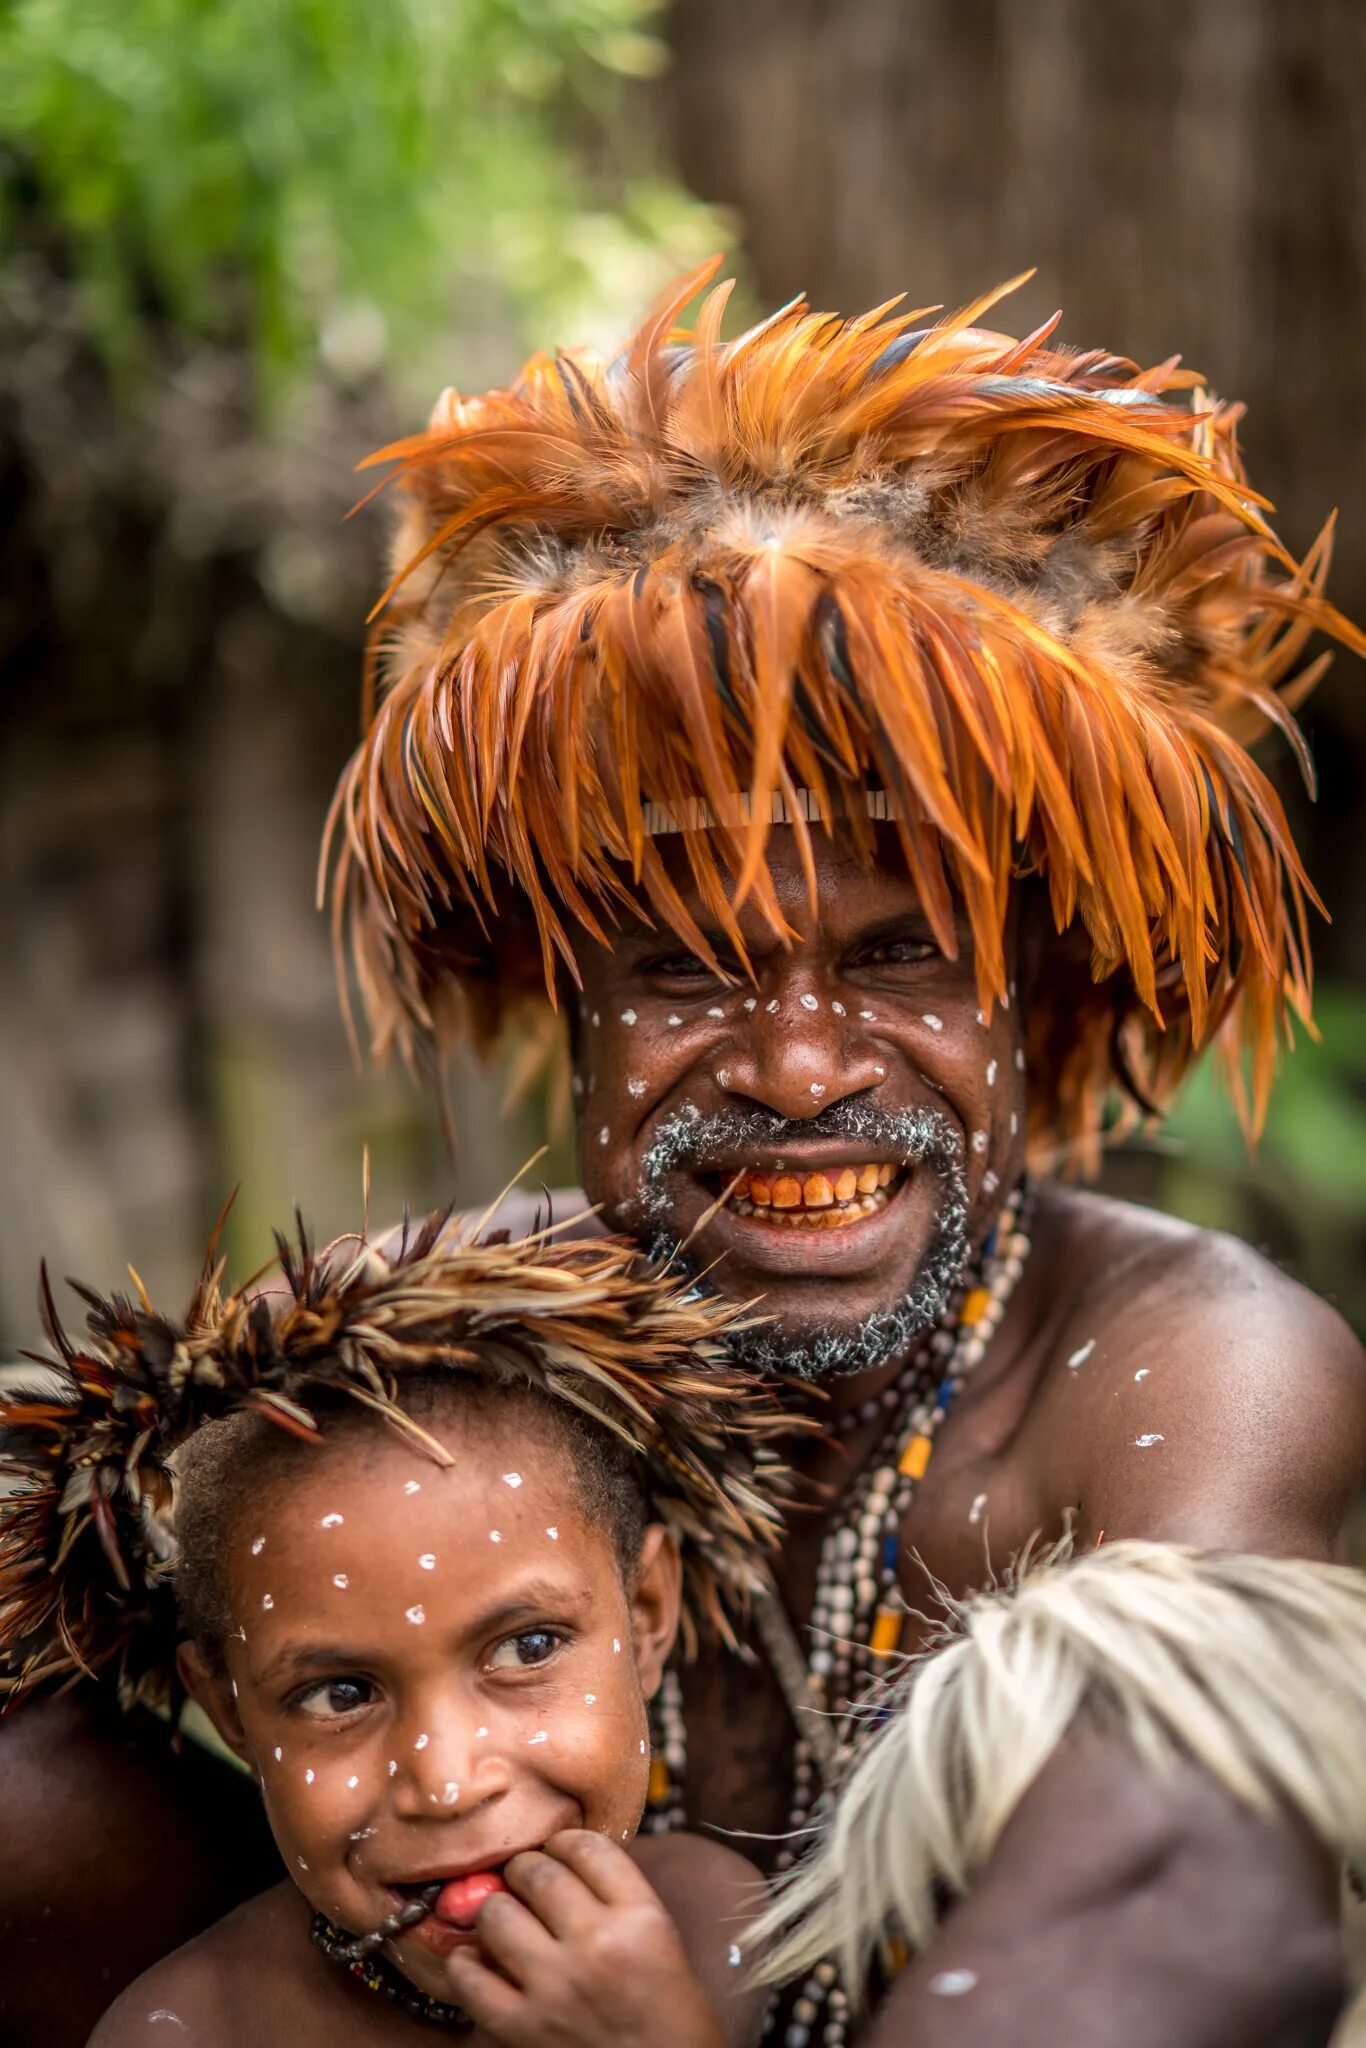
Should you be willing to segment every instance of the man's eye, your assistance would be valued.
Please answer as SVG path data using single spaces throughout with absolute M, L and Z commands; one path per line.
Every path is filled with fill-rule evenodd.
M 904 939 L 885 942 L 864 956 L 868 964 L 875 965 L 902 964 L 919 964 L 938 956 L 938 949 L 931 940 Z
M 342 1717 L 371 1702 L 375 1696 L 375 1687 L 368 1681 L 360 1678 L 347 1677 L 323 1682 L 296 1696 L 293 1703 L 296 1709 L 314 1718 L 325 1719 Z
M 555 1630 L 537 1628 L 521 1632 L 502 1641 L 494 1651 L 486 1668 L 490 1670 L 511 1670 L 532 1668 L 547 1663 L 567 1638 Z

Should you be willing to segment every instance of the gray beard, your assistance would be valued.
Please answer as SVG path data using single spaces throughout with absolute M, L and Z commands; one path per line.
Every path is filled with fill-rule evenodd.
M 969 1256 L 969 1200 L 962 1135 L 945 1112 L 928 1108 L 893 1114 L 850 1099 L 830 1106 L 814 1118 L 792 1122 L 768 1110 L 732 1111 L 705 1117 L 688 1105 L 661 1124 L 645 1159 L 639 1211 L 651 1233 L 648 1247 L 651 1258 L 674 1261 L 710 1294 L 719 1292 L 678 1243 L 666 1181 L 674 1172 L 705 1168 L 719 1151 L 781 1155 L 784 1145 L 811 1138 L 848 1138 L 904 1162 L 930 1167 L 942 1186 L 933 1236 L 906 1294 L 895 1306 L 842 1328 L 831 1326 L 805 1336 L 785 1335 L 772 1321 L 732 1332 L 726 1346 L 734 1361 L 748 1370 L 818 1381 L 870 1372 L 899 1359 L 943 1314 Z

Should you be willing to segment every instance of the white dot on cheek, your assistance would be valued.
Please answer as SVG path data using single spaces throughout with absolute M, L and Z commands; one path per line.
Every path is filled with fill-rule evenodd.
M 262 1599 L 262 1608 L 267 1611 L 272 1610 L 274 1605 L 273 1598 L 270 1594 L 265 1594 Z
M 730 1070 L 726 1068 L 721 1068 L 716 1071 L 715 1079 L 718 1086 L 724 1089 L 728 1089 L 730 1085 Z
M 594 1704 L 596 1700 L 596 1695 L 589 1693 L 584 1695 L 585 1704 L 590 1705 Z
M 282 1747 L 277 1746 L 273 1752 L 274 1758 L 276 1762 L 281 1762 L 283 1755 Z
M 348 1778 L 347 1783 L 348 1789 L 354 1790 L 358 1788 L 360 1780 L 358 1776 L 353 1775 Z
M 296 1858 L 298 1866 L 301 1870 L 308 1871 L 309 1866 L 303 1857 L 300 1856 Z
M 339 1573 L 334 1575 L 332 1583 L 339 1589 L 346 1590 L 349 1585 L 349 1579 L 347 1575 L 343 1573 Z
M 983 1131 L 975 1131 L 971 1138 L 971 1148 L 974 1153 L 982 1153 L 986 1150 L 987 1142 L 987 1134 Z
M 425 1621 L 425 1611 L 419 1603 L 405 1610 L 405 1618 L 414 1625 L 422 1625 Z
M 487 1737 L 489 1732 L 487 1726 L 482 1726 L 476 1729 L 475 1734 L 476 1739 L 483 1739 Z
M 502 1541 L 502 1533 L 498 1530 L 490 1530 L 490 1540 L 496 1543 Z
M 627 1009 L 621 1013 L 620 1021 L 625 1025 L 629 1027 L 634 1026 L 637 1020 L 637 1013 L 632 1009 Z
M 405 1483 L 404 1489 L 405 1495 L 413 1495 L 421 1490 L 420 1483 L 414 1480 L 411 1480 Z
M 307 1768 L 304 1774 L 304 1780 L 306 1784 L 311 1785 L 315 1780 L 315 1773 L 311 1768 Z
M 436 1563 L 435 1555 L 428 1553 L 420 1556 L 418 1561 L 420 1568 L 429 1571 L 435 1569 Z
M 558 1528 L 553 1526 L 547 1528 L 545 1532 L 548 1538 L 552 1540 L 558 1540 Z
M 613 1649 L 614 1653 L 620 1653 L 621 1649 L 621 1643 L 619 1639 L 615 1638 L 613 1640 Z
M 666 1020 L 668 1028 L 680 1028 L 682 1020 L 677 1014 L 670 1014 Z
M 985 1072 L 986 1085 L 994 1087 L 997 1071 L 997 1061 L 993 1059 L 988 1062 Z
M 528 1746 L 535 1746 L 547 1742 L 548 1738 L 547 1732 L 543 1730 L 538 1732 L 530 1738 Z
M 639 1753 L 644 1755 L 646 1751 L 646 1744 L 643 1738 L 639 1743 Z
M 443 1793 L 443 1802 L 449 1806 L 457 1802 L 459 1795 L 459 1784 L 454 1782 L 446 1782 Z
M 922 1020 L 931 1031 L 938 1033 L 942 1031 L 943 1027 L 942 1020 L 933 1014 L 924 1014 Z
M 265 1546 L 266 1540 L 265 1536 L 261 1535 L 254 1539 L 251 1545 L 251 1551 L 252 1555 L 259 1555 Z
M 606 1147 L 610 1141 L 610 1132 L 609 1127 L 604 1126 L 599 1129 L 598 1140 L 600 1147 Z
M 424 1732 L 417 1737 L 413 1745 L 414 1750 L 420 1751 L 426 1748 L 429 1742 L 429 1738 L 428 1734 Z
M 397 1774 L 398 1766 L 396 1760 L 390 1760 L 387 1767 L 389 1776 L 391 1777 Z
M 516 1472 L 502 1474 L 503 1482 L 511 1488 L 516 1489 L 522 1485 L 522 1476 Z
M 824 1084 L 816 1084 L 814 1083 L 810 1085 L 810 1092 L 813 1097 L 818 1099 L 826 1092 Z
M 343 1525 L 344 1517 L 339 1513 L 333 1512 L 321 1518 L 320 1526 L 326 1528 L 337 1527 Z

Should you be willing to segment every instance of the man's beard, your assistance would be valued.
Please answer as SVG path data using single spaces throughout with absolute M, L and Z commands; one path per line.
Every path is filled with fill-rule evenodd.
M 904 1355 L 945 1310 L 970 1252 L 967 1228 L 970 1201 L 961 1133 L 945 1112 L 928 1108 L 893 1114 L 850 1099 L 830 1106 L 814 1118 L 794 1122 L 760 1109 L 703 1116 L 689 1105 L 662 1123 L 645 1158 L 639 1211 L 653 1232 L 648 1248 L 653 1259 L 673 1259 L 711 1292 L 718 1292 L 677 1241 L 665 1181 L 672 1172 L 706 1168 L 719 1152 L 772 1156 L 812 1138 L 856 1140 L 856 1148 L 928 1168 L 938 1176 L 941 1189 L 933 1236 L 906 1293 L 895 1306 L 842 1328 L 825 1327 L 815 1334 L 786 1336 L 771 1320 L 732 1332 L 726 1343 L 732 1359 L 749 1370 L 816 1381 L 873 1371 Z

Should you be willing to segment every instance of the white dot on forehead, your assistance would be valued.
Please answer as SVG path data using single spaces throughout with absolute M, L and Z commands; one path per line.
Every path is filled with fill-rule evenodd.
M 496 1543 L 502 1541 L 502 1532 L 496 1529 L 490 1531 L 490 1540 Z
M 396 1760 L 389 1760 L 387 1767 L 389 1777 L 391 1777 L 397 1774 L 398 1766 Z
M 349 1584 L 349 1578 L 347 1574 L 343 1573 L 338 1573 L 333 1576 L 332 1584 L 339 1589 L 344 1590 L 348 1588 Z
M 282 1748 L 278 1746 L 273 1750 L 274 1759 L 278 1762 L 282 1761 L 283 1753 Z
M 875 1013 L 870 1010 L 864 1009 L 859 1012 L 860 1018 L 866 1021 L 876 1021 Z
M 347 1780 L 347 1788 L 353 1790 L 358 1788 L 360 1781 L 358 1775 L 352 1774 Z
M 261 1604 L 264 1610 L 272 1610 L 274 1605 L 273 1597 L 268 1593 L 263 1596 Z
M 613 1642 L 613 1653 L 620 1653 L 621 1647 L 621 1643 L 619 1639 L 614 1637 Z
M 747 996 L 743 1002 L 743 1007 L 746 1012 L 753 1012 L 757 1005 L 757 999 L 753 996 Z
M 421 1490 L 420 1483 L 415 1480 L 409 1480 L 405 1484 L 403 1489 L 406 1495 L 413 1495 Z
M 425 1623 L 425 1611 L 421 1604 L 416 1604 L 405 1610 L 405 1617 L 411 1624 L 420 1625 Z
M 935 1015 L 926 1012 L 922 1020 L 930 1030 L 937 1033 L 942 1031 L 943 1027 L 942 1019 Z
M 620 1021 L 625 1025 L 630 1026 L 634 1026 L 637 1021 L 637 1014 L 634 1009 L 628 1008 L 621 1013 Z
M 487 1737 L 489 1731 L 486 1726 L 481 1726 L 475 1730 L 475 1739 L 483 1739 Z
M 584 1697 L 585 1704 L 590 1705 L 594 1704 L 596 1700 L 596 1695 L 588 1692 Z
M 320 1526 L 324 1528 L 331 1528 L 341 1526 L 344 1520 L 343 1515 L 337 1512 L 332 1512 L 321 1518 Z
M 778 998 L 773 998 L 766 1004 L 766 1010 L 768 1014 L 774 1014 L 779 1010 L 780 1004 Z
M 251 1545 L 251 1555 L 259 1555 L 265 1546 L 266 1538 L 263 1534 L 255 1538 Z
M 425 1553 L 420 1556 L 418 1561 L 420 1568 L 429 1571 L 435 1569 L 436 1563 L 435 1554 Z
M 538 1732 L 530 1738 L 528 1746 L 534 1746 L 544 1743 L 549 1739 L 546 1731 L 543 1730 Z
M 549 1526 L 545 1532 L 548 1538 L 552 1540 L 558 1540 L 558 1528 L 554 1526 Z
M 519 1488 L 522 1484 L 522 1474 L 515 1472 L 509 1472 L 502 1475 L 503 1482 L 511 1488 Z
M 801 1005 L 809 1011 L 816 1011 L 819 1006 L 818 998 L 810 992 L 804 992 L 800 997 Z
M 306 1768 L 304 1775 L 304 1779 L 305 1783 L 311 1785 L 315 1780 L 315 1771 L 311 1768 Z
M 985 1072 L 987 1086 L 994 1086 L 997 1073 L 997 1061 L 994 1059 L 988 1062 Z

